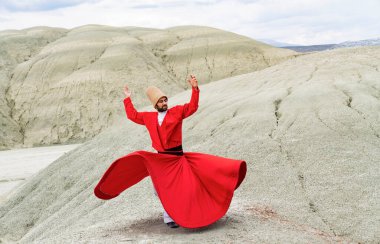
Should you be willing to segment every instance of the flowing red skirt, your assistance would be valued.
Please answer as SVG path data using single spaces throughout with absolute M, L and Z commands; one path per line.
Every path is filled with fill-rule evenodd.
M 98 198 L 106 200 L 111 199 L 115 197 L 128 188 L 150 175 L 159 198 L 164 208 L 171 218 L 182 227 L 191 228 L 196 228 L 206 226 L 216 221 L 225 215 L 230 205 L 233 196 L 234 190 L 238 188 L 245 176 L 247 170 L 245 161 L 226 158 L 203 153 L 191 152 L 184 152 L 183 155 L 162 154 L 143 151 L 136 151 L 120 158 L 113 162 L 94 189 L 94 193 Z

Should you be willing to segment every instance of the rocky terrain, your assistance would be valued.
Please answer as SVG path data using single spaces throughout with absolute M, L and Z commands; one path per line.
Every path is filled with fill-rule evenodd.
M 198 229 L 169 229 L 162 222 L 162 206 L 153 193 L 153 187 L 148 177 L 116 198 L 108 201 L 99 200 L 93 194 L 93 189 L 104 172 L 115 159 L 136 150 L 151 150 L 149 137 L 145 128 L 128 120 L 124 114 L 114 119 L 114 123 L 87 142 L 61 157 L 29 180 L 0 205 L 0 242 L 37 243 L 63 243 L 176 242 L 303 243 L 377 243 L 380 238 L 380 200 L 379 196 L 380 172 L 379 168 L 380 154 L 380 47 L 361 47 L 339 49 L 303 55 L 260 70 L 211 82 L 202 76 L 199 110 L 184 122 L 183 133 L 183 143 L 185 151 L 196 151 L 245 160 L 249 166 L 245 180 L 237 191 L 227 215 L 209 227 Z M 101 59 L 111 58 L 113 48 L 107 48 L 104 53 L 93 43 L 94 66 L 79 68 L 69 77 L 45 63 L 47 72 L 56 82 L 46 86 L 59 88 L 78 80 L 77 75 L 91 80 L 95 72 L 103 72 Z M 83 102 L 101 93 L 108 94 L 106 89 L 99 92 L 97 87 L 75 85 L 56 95 L 56 99 L 63 99 L 62 109 L 51 106 L 60 119 L 75 115 L 64 111 L 64 106 L 70 107 L 71 91 L 83 92 Z M 73 42 L 89 34 L 96 43 L 96 35 L 91 30 L 82 36 L 83 27 L 58 40 L 55 47 L 44 48 L 35 58 L 59 50 L 67 51 L 65 38 L 73 38 Z M 189 90 L 176 94 L 172 87 L 169 105 L 181 104 L 190 100 Z M 33 80 L 24 79 L 21 84 L 22 68 L 30 63 L 23 63 L 17 77 L 12 78 L 9 97 L 19 88 Z M 141 71 L 141 90 L 149 78 L 145 63 L 134 60 L 132 66 Z M 167 79 L 168 86 L 183 89 L 182 81 Z M 136 102 L 143 98 L 136 79 L 134 86 Z M 187 30 L 172 28 L 180 38 L 186 38 Z M 51 104 L 52 98 L 33 101 L 40 106 Z M 122 110 L 123 106 L 119 98 L 113 107 Z M 139 110 L 149 110 L 152 106 L 140 106 Z M 135 37 L 127 41 L 136 42 L 136 49 L 140 50 Z M 27 76 L 36 77 L 31 68 Z M 48 116 L 49 112 L 38 112 L 42 116 Z M 29 91 L 38 92 L 30 85 Z M 172 58 L 182 59 L 172 53 Z M 39 111 L 49 111 L 47 106 Z M 169 66 L 162 68 L 164 74 Z M 173 78 L 177 73 L 169 72 Z M 76 67 L 82 67 L 79 60 Z M 155 74 L 162 72 L 155 69 Z M 13 96 L 17 105 L 17 97 Z
M 296 52 L 275 48 L 240 35 L 209 27 L 187 26 L 164 29 L 151 29 L 135 27 L 118 28 L 109 26 L 89 25 L 71 29 L 63 29 L 40 27 L 18 31 L 0 31 L 0 82 L 1 90 L 0 97 L 1 125 L 0 149 L 83 142 L 91 138 L 112 125 L 119 116 L 124 113 L 123 108 L 119 106 L 123 98 L 123 86 L 128 83 L 135 95 L 135 105 L 139 106 L 149 104 L 143 90 L 149 85 L 158 85 L 170 96 L 187 89 L 186 77 L 191 73 L 196 74 L 198 79 L 204 83 L 259 70 L 295 57 Z

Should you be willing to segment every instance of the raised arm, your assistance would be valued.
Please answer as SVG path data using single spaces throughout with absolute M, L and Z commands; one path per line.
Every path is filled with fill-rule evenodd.
M 124 103 L 126 114 L 127 114 L 127 118 L 138 124 L 144 125 L 145 123 L 143 118 L 144 114 L 144 112 L 137 112 L 131 100 L 131 92 L 126 85 L 124 89 L 124 94 L 125 92 L 126 98 L 124 99 Z
M 199 97 L 199 90 L 198 83 L 195 77 L 196 76 L 191 75 L 191 77 L 188 81 L 192 87 L 192 93 L 191 97 L 190 102 L 183 105 L 183 118 L 186 118 L 193 114 L 193 113 L 197 111 L 198 107 Z

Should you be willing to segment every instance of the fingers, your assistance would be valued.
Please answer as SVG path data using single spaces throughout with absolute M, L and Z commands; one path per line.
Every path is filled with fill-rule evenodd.
M 187 80 L 189 84 L 193 87 L 197 87 L 198 86 L 198 82 L 195 76 L 191 74 L 190 73 L 190 78 L 188 79 Z
M 127 97 L 131 96 L 131 92 L 132 93 L 129 89 L 127 85 L 125 85 L 124 90 L 124 92 Z
M 194 75 L 190 74 L 190 79 L 188 80 L 189 82 L 194 81 L 196 81 L 196 77 Z

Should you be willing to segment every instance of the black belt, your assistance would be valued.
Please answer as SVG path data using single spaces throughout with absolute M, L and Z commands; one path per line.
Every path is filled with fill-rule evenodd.
M 166 151 L 158 151 L 158 153 L 166 154 L 179 155 L 183 155 L 183 152 L 182 145 L 179 145 L 179 146 L 167 149 L 164 150 Z

